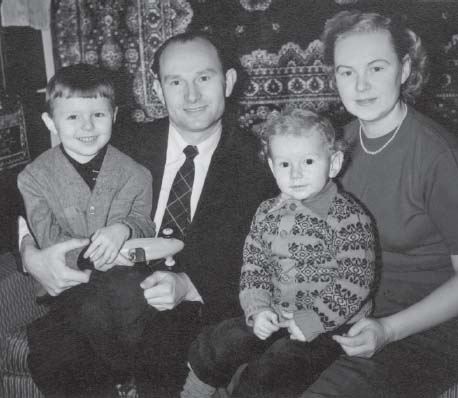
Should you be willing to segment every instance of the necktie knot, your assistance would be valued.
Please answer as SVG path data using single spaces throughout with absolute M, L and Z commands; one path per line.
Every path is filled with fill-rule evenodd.
M 183 152 L 185 155 L 187 159 L 192 160 L 199 154 L 197 146 L 196 146 L 189 145 L 184 148 Z

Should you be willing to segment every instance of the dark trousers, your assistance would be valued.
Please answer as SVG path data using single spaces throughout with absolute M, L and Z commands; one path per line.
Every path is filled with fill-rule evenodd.
M 200 303 L 183 303 L 171 311 L 159 312 L 147 304 L 139 283 L 152 272 L 137 265 L 132 268 L 117 267 L 106 273 L 93 273 L 90 282 L 68 290 L 57 297 L 48 300 L 50 310 L 48 314 L 30 324 L 28 328 L 29 352 L 28 363 L 33 379 L 41 391 L 48 397 L 100 397 L 111 396 L 114 390 L 114 384 L 125 381 L 126 377 L 134 375 L 140 386 L 144 385 L 152 388 L 165 381 L 164 374 L 170 377 L 176 373 L 185 373 L 186 356 L 190 341 L 197 335 L 197 327 L 200 323 L 199 313 Z M 175 340 L 183 337 L 183 341 Z
M 326 368 L 343 352 L 338 344 L 331 339 L 332 334 L 339 334 L 347 332 L 349 327 L 345 325 L 332 333 L 325 333 L 319 336 L 311 342 L 302 342 L 291 340 L 287 329 L 282 329 L 275 333 L 268 339 L 262 340 L 255 336 L 251 327 L 247 326 L 244 318 L 234 318 L 222 322 L 216 326 L 206 328 L 191 345 L 189 356 L 189 361 L 192 369 L 200 380 L 215 387 L 227 386 L 236 370 L 244 363 L 248 363 L 233 393 L 233 397 L 265 397 L 269 394 L 286 388 L 290 392 L 294 390 L 298 393 L 313 382 L 319 375 Z
M 454 319 L 425 332 L 414 335 L 397 342 L 391 343 L 370 359 L 342 356 L 323 372 L 319 379 L 302 394 L 300 398 L 328 398 L 332 397 L 351 398 L 435 398 L 452 386 L 458 381 L 458 319 Z

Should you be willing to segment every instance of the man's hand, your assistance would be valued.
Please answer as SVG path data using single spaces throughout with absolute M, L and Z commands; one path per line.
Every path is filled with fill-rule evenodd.
M 66 266 L 65 259 L 65 254 L 72 250 L 84 247 L 89 243 L 89 239 L 72 239 L 49 247 L 41 250 L 36 247 L 34 241 L 30 236 L 26 236 L 23 240 L 21 253 L 24 267 L 45 289 L 51 296 L 56 296 L 65 290 L 82 283 L 88 282 L 90 275 L 90 270 L 82 271 L 72 269 Z
M 333 336 L 333 339 L 339 343 L 347 355 L 368 358 L 372 357 L 375 353 L 379 351 L 393 340 L 393 333 L 385 322 L 381 319 L 375 319 L 363 318 L 353 325 L 345 336 Z
M 190 289 L 189 283 L 189 278 L 183 273 L 176 273 L 164 271 L 157 271 L 145 279 L 139 286 L 144 290 L 144 296 L 148 303 L 159 311 L 170 310 L 174 308 L 184 300 L 188 294 Z
M 259 339 L 264 340 L 271 336 L 275 332 L 279 330 L 280 328 L 278 324 L 278 317 L 276 313 L 270 310 L 266 310 L 257 314 L 253 316 L 254 325 L 253 326 L 253 330 L 255 334 Z
M 84 258 L 90 258 L 94 265 L 95 269 L 102 271 L 106 271 L 114 266 L 120 250 L 125 241 L 129 238 L 130 230 L 127 225 L 120 223 L 116 223 L 112 225 L 98 229 L 91 238 L 92 242 L 84 254 Z

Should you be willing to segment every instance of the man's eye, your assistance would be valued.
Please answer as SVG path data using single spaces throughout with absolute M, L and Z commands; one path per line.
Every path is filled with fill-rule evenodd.
M 209 81 L 210 80 L 210 76 L 208 75 L 204 75 L 200 76 L 200 81 L 205 82 Z
M 180 81 L 178 80 L 172 80 L 171 82 L 170 80 L 170 85 L 173 86 L 178 86 L 180 85 Z
M 68 118 L 66 119 L 71 120 L 76 120 L 77 119 L 77 115 L 70 115 L 66 117 Z

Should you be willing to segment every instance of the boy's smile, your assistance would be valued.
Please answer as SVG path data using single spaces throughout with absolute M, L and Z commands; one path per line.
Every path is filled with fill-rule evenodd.
M 92 98 L 80 97 L 72 97 L 68 98 L 54 98 L 52 114 L 44 113 L 42 117 L 48 128 L 51 132 L 58 135 L 67 154 L 80 163 L 86 163 L 92 159 L 109 141 L 111 137 L 112 125 L 115 119 L 116 111 L 113 110 L 110 100 L 104 97 L 96 97 Z

